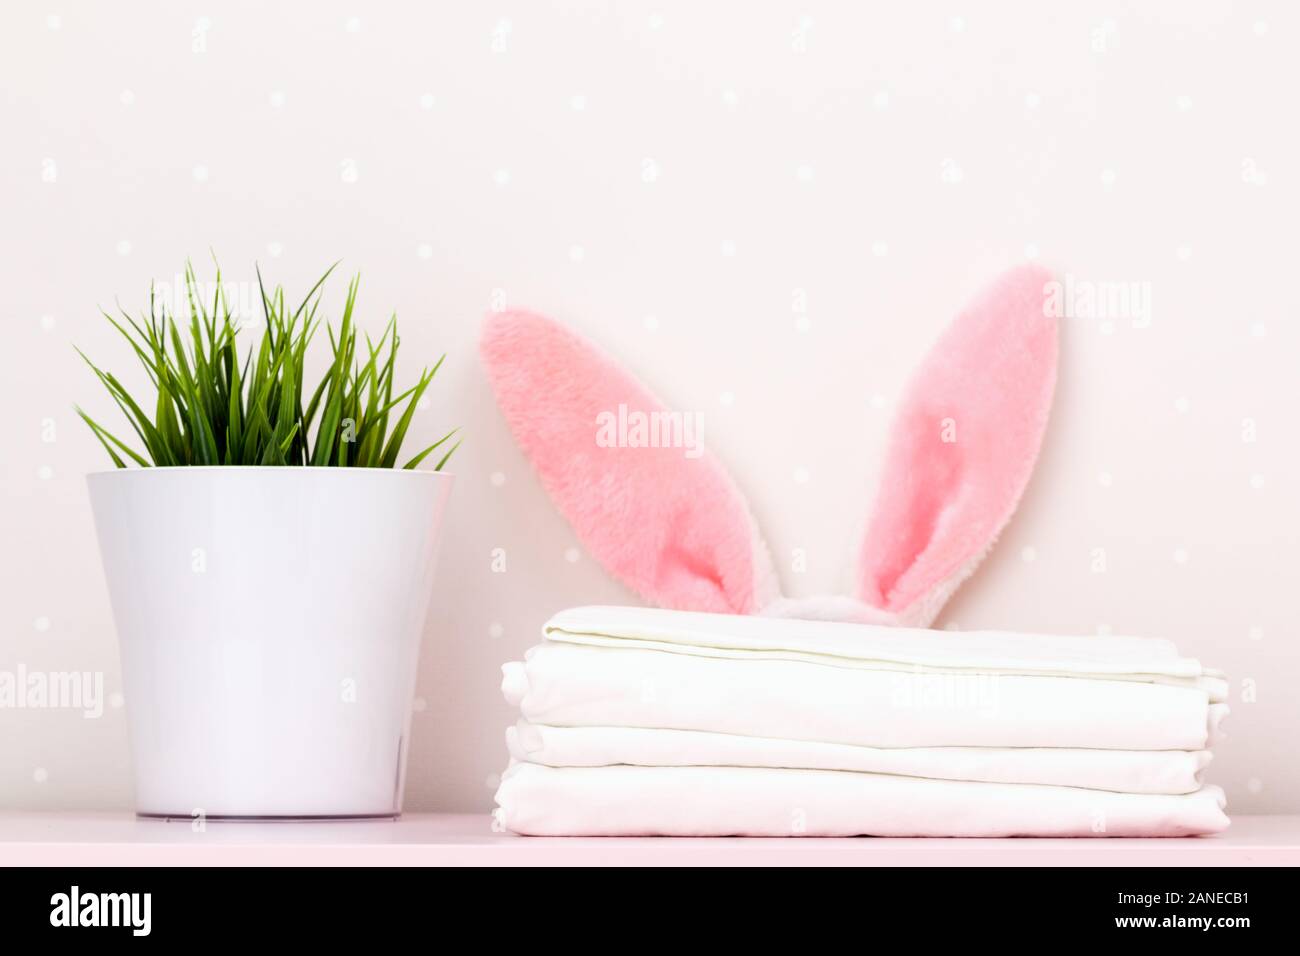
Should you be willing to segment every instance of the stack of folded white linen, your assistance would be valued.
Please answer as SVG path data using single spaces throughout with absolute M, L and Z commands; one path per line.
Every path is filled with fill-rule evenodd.
M 1157 639 L 952 632 L 616 607 L 584 607 L 561 612 L 544 627 L 544 641 L 504 668 L 503 693 L 523 718 L 506 732 L 511 759 L 496 795 L 498 822 L 512 832 L 531 835 L 830 836 L 1181 836 L 1218 832 L 1228 826 L 1223 791 L 1200 780 L 1227 709 L 1225 676 L 1179 654 L 1170 642 Z

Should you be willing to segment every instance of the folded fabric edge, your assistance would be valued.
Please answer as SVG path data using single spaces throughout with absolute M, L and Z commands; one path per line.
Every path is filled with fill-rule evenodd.
M 1105 794 L 1110 798 L 1128 801 L 1176 801 L 1187 809 L 1187 819 L 1174 819 L 1156 812 L 1148 824 L 1127 824 L 1115 830 L 1083 822 L 1060 824 L 999 823 L 981 827 L 970 824 L 946 826 L 879 823 L 839 824 L 825 832 L 817 830 L 793 831 L 787 827 L 743 826 L 728 822 L 679 828 L 661 823 L 630 824 L 625 821 L 638 819 L 634 810 L 621 824 L 610 826 L 592 822 L 569 823 L 549 818 L 545 808 L 523 806 L 529 797 L 512 784 L 536 778 L 532 774 L 578 775 L 619 771 L 652 771 L 666 768 L 555 768 L 511 761 L 495 794 L 494 822 L 497 826 L 523 836 L 690 836 L 701 837 L 756 836 L 761 837 L 822 836 L 958 837 L 977 838 L 1032 837 L 1134 838 L 1203 836 L 1222 832 L 1232 824 L 1225 812 L 1227 798 L 1222 788 L 1210 784 L 1192 793 L 1177 795 L 1143 794 Z M 922 786 L 1001 789 L 1029 798 L 1034 791 L 1071 791 L 1086 798 L 1089 791 L 1030 784 L 1000 784 L 947 780 L 941 781 L 913 781 Z M 721 768 L 755 776 L 746 782 L 750 789 L 759 782 L 759 775 L 791 773 L 846 776 L 839 771 L 788 771 L 753 768 Z M 580 793 L 569 793 L 564 801 L 565 815 L 583 812 Z M 593 817 L 613 809 L 607 796 L 592 804 Z M 669 768 L 675 771 L 710 771 L 718 768 Z M 1192 812 L 1200 808 L 1210 811 L 1192 822 Z M 690 791 L 707 797 L 710 791 L 693 787 Z
M 1112 664 L 1119 657 L 1160 664 L 1150 672 L 1175 676 L 1199 676 L 1207 672 L 1197 660 L 1181 656 L 1173 642 L 1162 638 L 1031 634 L 999 631 L 950 632 L 857 623 L 799 620 L 664 610 L 660 608 L 594 605 L 566 609 L 555 614 L 542 628 L 543 639 L 606 640 L 620 642 L 663 642 L 671 645 L 733 650 L 781 650 L 814 652 L 837 658 L 862 659 L 863 655 L 849 652 L 873 644 L 893 649 L 887 659 L 902 663 L 928 663 L 927 659 L 985 654 L 1003 660 L 1045 658 L 1057 661 L 1077 657 L 1080 671 L 1084 662 Z M 803 630 L 802 638 L 792 641 L 790 633 L 795 626 Z
M 512 763 L 530 763 L 555 768 L 574 767 L 647 766 L 676 767 L 699 766 L 810 770 L 941 780 L 1073 787 L 1101 792 L 1177 795 L 1192 793 L 1204 786 L 1203 772 L 1213 758 L 1210 751 L 1169 751 L 1085 750 L 1074 748 L 996 747 L 878 748 L 845 744 L 746 736 L 689 730 L 600 726 L 572 727 L 537 724 L 522 718 L 505 729 L 505 742 Z M 595 732 L 607 735 L 626 735 L 634 751 L 636 740 L 650 734 L 719 743 L 719 759 L 598 759 L 569 763 L 537 756 L 547 750 L 543 734 Z M 997 759 L 1001 755 L 1012 759 L 1051 760 L 1078 758 L 1114 759 L 1129 762 L 1115 776 L 1134 771 L 1132 764 L 1148 757 L 1151 765 L 1136 787 L 1130 779 L 1128 788 L 1044 779 L 1014 779 L 1009 776 L 979 776 L 963 762 L 971 758 Z M 806 746 L 853 759 L 869 759 L 876 754 L 885 764 L 897 757 L 955 761 L 957 767 L 945 774 L 866 769 L 862 767 L 832 766 L 812 760 L 788 759 L 776 764 L 728 759 L 721 753 L 729 744 L 738 743 L 791 750 Z M 1049 767 L 1042 775 L 1069 779 L 1059 768 Z M 1187 781 L 1173 790 L 1170 778 Z
M 1228 688 L 1225 679 L 1198 673 L 1165 673 L 1150 671 L 1100 668 L 1096 670 L 1031 668 L 1011 666 L 1007 664 L 957 665 L 845 656 L 793 649 L 744 649 L 698 644 L 679 643 L 553 630 L 546 634 L 546 640 L 525 652 L 526 660 L 546 643 L 566 645 L 606 651 L 652 651 L 691 657 L 758 663 L 773 661 L 791 662 L 850 669 L 922 674 L 980 676 L 986 675 L 1036 677 L 1146 683 L 1201 689 L 1214 701 L 1225 700 Z
M 510 706 L 519 708 L 529 692 L 530 683 L 525 662 L 512 661 L 503 664 L 501 668 L 503 676 L 501 686 L 503 697 Z M 1206 719 L 1206 732 L 1202 749 L 1207 749 L 1227 738 L 1222 728 L 1223 721 L 1230 715 L 1230 708 L 1225 702 L 1207 702 Z

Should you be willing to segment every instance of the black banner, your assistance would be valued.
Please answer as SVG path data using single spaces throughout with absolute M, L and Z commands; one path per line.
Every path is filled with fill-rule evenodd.
M 530 930 L 540 934 L 534 945 L 546 945 L 544 936 L 609 931 L 608 942 L 633 938 L 642 931 L 722 932 L 730 939 L 773 929 L 861 933 L 863 946 L 900 935 L 977 943 L 1032 934 L 1038 939 L 1131 938 L 1158 941 L 1197 935 L 1230 943 L 1255 930 L 1285 928 L 1282 908 L 1295 878 L 1288 869 L 1183 868 L 1153 869 L 911 868 L 773 872 L 744 869 L 726 873 L 592 873 L 574 870 L 548 877 L 483 868 L 451 875 L 413 869 L 158 868 L 154 869 L 1 869 L 0 921 L 6 941 L 83 942 L 155 940 L 209 944 L 276 941 L 338 943 L 413 934 L 435 945 L 484 931 L 483 943 L 496 948 L 500 933 Z

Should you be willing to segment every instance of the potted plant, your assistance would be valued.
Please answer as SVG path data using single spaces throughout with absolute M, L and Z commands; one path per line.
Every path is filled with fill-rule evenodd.
M 151 385 L 149 397 L 138 403 L 117 378 L 86 360 L 130 423 L 137 441 L 128 444 L 77 408 L 117 468 L 88 475 L 90 496 L 120 644 L 124 690 L 134 756 L 137 809 L 144 816 L 263 817 L 391 817 L 400 814 L 419 644 L 430 596 L 440 524 L 453 479 L 442 470 L 454 450 L 451 433 L 403 461 L 400 452 L 414 413 L 442 360 L 397 395 L 395 361 L 399 343 L 394 316 L 377 342 L 358 334 L 353 315 L 359 281 L 352 280 L 337 329 L 317 317 L 328 270 L 296 309 L 256 281 L 265 323 L 258 346 L 243 349 L 219 270 L 210 306 L 188 264 L 184 284 L 189 320 L 184 329 L 151 291 L 149 314 L 140 320 L 104 314 L 129 342 Z M 309 387 L 306 360 L 318 352 L 329 362 L 317 385 Z

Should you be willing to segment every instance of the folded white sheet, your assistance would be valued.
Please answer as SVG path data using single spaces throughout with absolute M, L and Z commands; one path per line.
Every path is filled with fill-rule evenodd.
M 1062 787 L 941 780 L 836 771 L 721 767 L 647 767 L 555 768 L 517 762 L 508 769 L 497 792 L 498 818 L 507 829 L 524 835 L 623 836 L 852 836 L 856 835 L 990 837 L 1017 836 L 1183 836 L 1217 832 L 1227 827 L 1222 790 L 1210 786 L 1188 795 L 1123 794 Z
M 1006 674 L 1088 677 L 1163 683 L 1204 688 L 1215 703 L 1226 699 L 1227 688 L 1223 673 L 1204 668 L 1194 659 L 1181 657 L 1172 643 L 1161 639 L 1106 636 L 1066 636 L 995 632 L 947 632 L 871 625 L 673 611 L 640 607 L 590 606 L 564 610 L 553 617 L 543 629 L 547 641 L 742 659 L 783 659 L 869 669 L 947 672 L 979 671 Z
M 549 640 L 529 651 L 525 662 L 504 665 L 503 693 L 528 722 L 558 726 L 607 726 L 692 730 L 884 748 L 917 747 L 1038 747 L 1137 750 L 1203 750 L 1215 739 L 1227 705 L 1210 703 L 1211 693 L 1202 687 L 1086 677 L 880 669 L 753 657 L 714 657 L 607 646 L 586 646 Z
M 513 760 L 557 767 L 598 767 L 615 765 L 757 767 L 851 771 L 939 779 L 1052 785 L 1132 793 L 1185 794 L 1199 789 L 1201 772 L 1211 758 L 1209 751 L 1142 751 L 1085 749 L 965 747 L 885 749 L 817 742 L 692 731 L 613 727 L 558 727 L 521 722 L 507 729 L 507 745 Z

